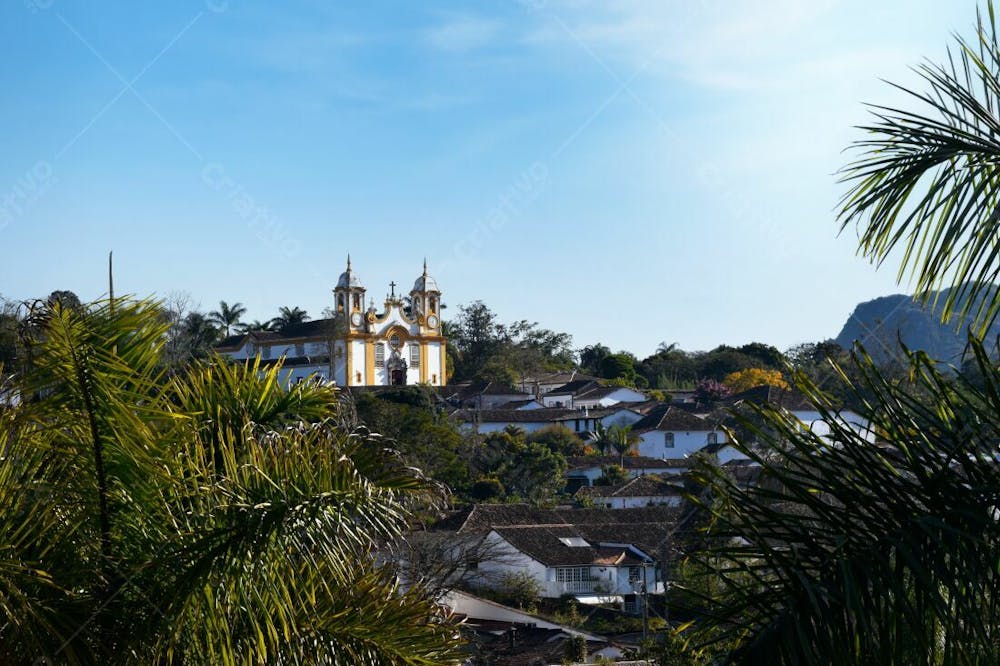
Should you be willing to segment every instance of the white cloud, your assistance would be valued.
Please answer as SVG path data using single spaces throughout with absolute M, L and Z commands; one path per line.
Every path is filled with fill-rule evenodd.
M 491 44 L 504 26 L 500 21 L 471 16 L 459 16 L 450 18 L 443 23 L 428 31 L 426 37 L 429 44 L 435 48 L 446 51 L 455 52 L 463 52 L 478 49 Z

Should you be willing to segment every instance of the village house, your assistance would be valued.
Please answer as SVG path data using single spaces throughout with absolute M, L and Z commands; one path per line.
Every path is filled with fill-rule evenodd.
M 690 464 L 686 459 L 661 459 L 644 456 L 576 456 L 567 458 L 567 484 L 565 489 L 567 493 L 573 493 L 580 487 L 593 485 L 595 481 L 603 475 L 603 468 L 610 465 L 621 465 L 631 479 L 647 474 L 664 475 L 681 475 L 688 471 Z
M 672 405 L 661 405 L 650 412 L 639 421 L 633 425 L 633 431 L 639 436 L 638 453 L 643 456 L 657 458 L 684 458 L 709 446 L 727 441 L 727 435 L 720 424 L 711 419 L 696 415 L 680 407 Z
M 605 486 L 582 486 L 573 494 L 577 501 L 595 507 L 602 507 L 610 509 L 624 509 L 651 506 L 679 506 L 683 499 L 683 490 L 676 479 L 671 480 L 652 473 L 631 478 L 620 484 Z
M 638 609 L 636 595 L 662 593 L 664 589 L 659 558 L 665 548 L 677 518 L 677 510 L 670 507 L 649 507 L 618 510 L 598 509 L 539 509 L 525 505 L 493 505 L 479 504 L 447 519 L 438 525 L 438 529 L 452 529 L 456 535 L 481 534 L 490 551 L 499 554 L 496 558 L 478 562 L 473 576 L 467 579 L 473 587 L 500 588 L 507 576 L 526 573 L 536 582 L 541 595 L 552 599 L 571 594 L 583 603 L 619 602 L 624 610 L 634 612 Z

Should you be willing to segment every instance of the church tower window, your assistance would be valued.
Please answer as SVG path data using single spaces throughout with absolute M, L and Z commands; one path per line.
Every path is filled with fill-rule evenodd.
M 361 308 L 360 294 L 356 293 L 353 296 L 353 310 L 360 310 Z

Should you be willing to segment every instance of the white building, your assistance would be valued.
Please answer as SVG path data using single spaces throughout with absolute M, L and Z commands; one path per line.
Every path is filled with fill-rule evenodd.
M 592 506 L 614 509 L 640 508 L 650 506 L 679 506 L 683 499 L 683 491 L 679 484 L 672 483 L 657 475 L 641 475 L 614 486 L 583 486 L 576 491 L 575 496 L 579 501 L 590 502 Z
M 684 458 L 710 445 L 716 445 L 727 441 L 727 436 L 721 425 L 708 420 L 675 406 L 662 406 L 653 410 L 633 426 L 633 430 L 640 438 L 638 449 L 639 455 L 656 458 Z
M 258 355 L 267 363 L 283 359 L 289 381 L 293 382 L 313 375 L 342 386 L 377 386 L 422 384 L 440 387 L 446 384 L 446 341 L 441 332 L 441 293 L 434 279 L 428 275 L 425 261 L 423 272 L 415 281 L 407 302 L 395 293 L 395 283 L 390 283 L 391 290 L 381 313 L 376 310 L 373 298 L 365 310 L 366 291 L 348 258 L 346 271 L 340 276 L 334 292 L 333 317 L 289 326 L 279 332 L 255 332 L 227 338 L 216 349 L 234 360 L 245 360 Z

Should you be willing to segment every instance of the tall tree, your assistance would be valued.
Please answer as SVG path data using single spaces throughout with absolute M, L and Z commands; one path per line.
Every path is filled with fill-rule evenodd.
M 223 335 L 227 337 L 238 328 L 242 316 L 246 314 L 247 310 L 242 303 L 237 302 L 231 305 L 224 301 L 220 301 L 218 310 L 210 312 L 208 316 L 209 320 L 223 331 Z
M 279 309 L 279 315 L 270 321 L 272 328 L 276 330 L 282 330 L 290 326 L 300 324 L 311 319 L 306 311 L 298 307 L 290 307 L 284 306 Z

